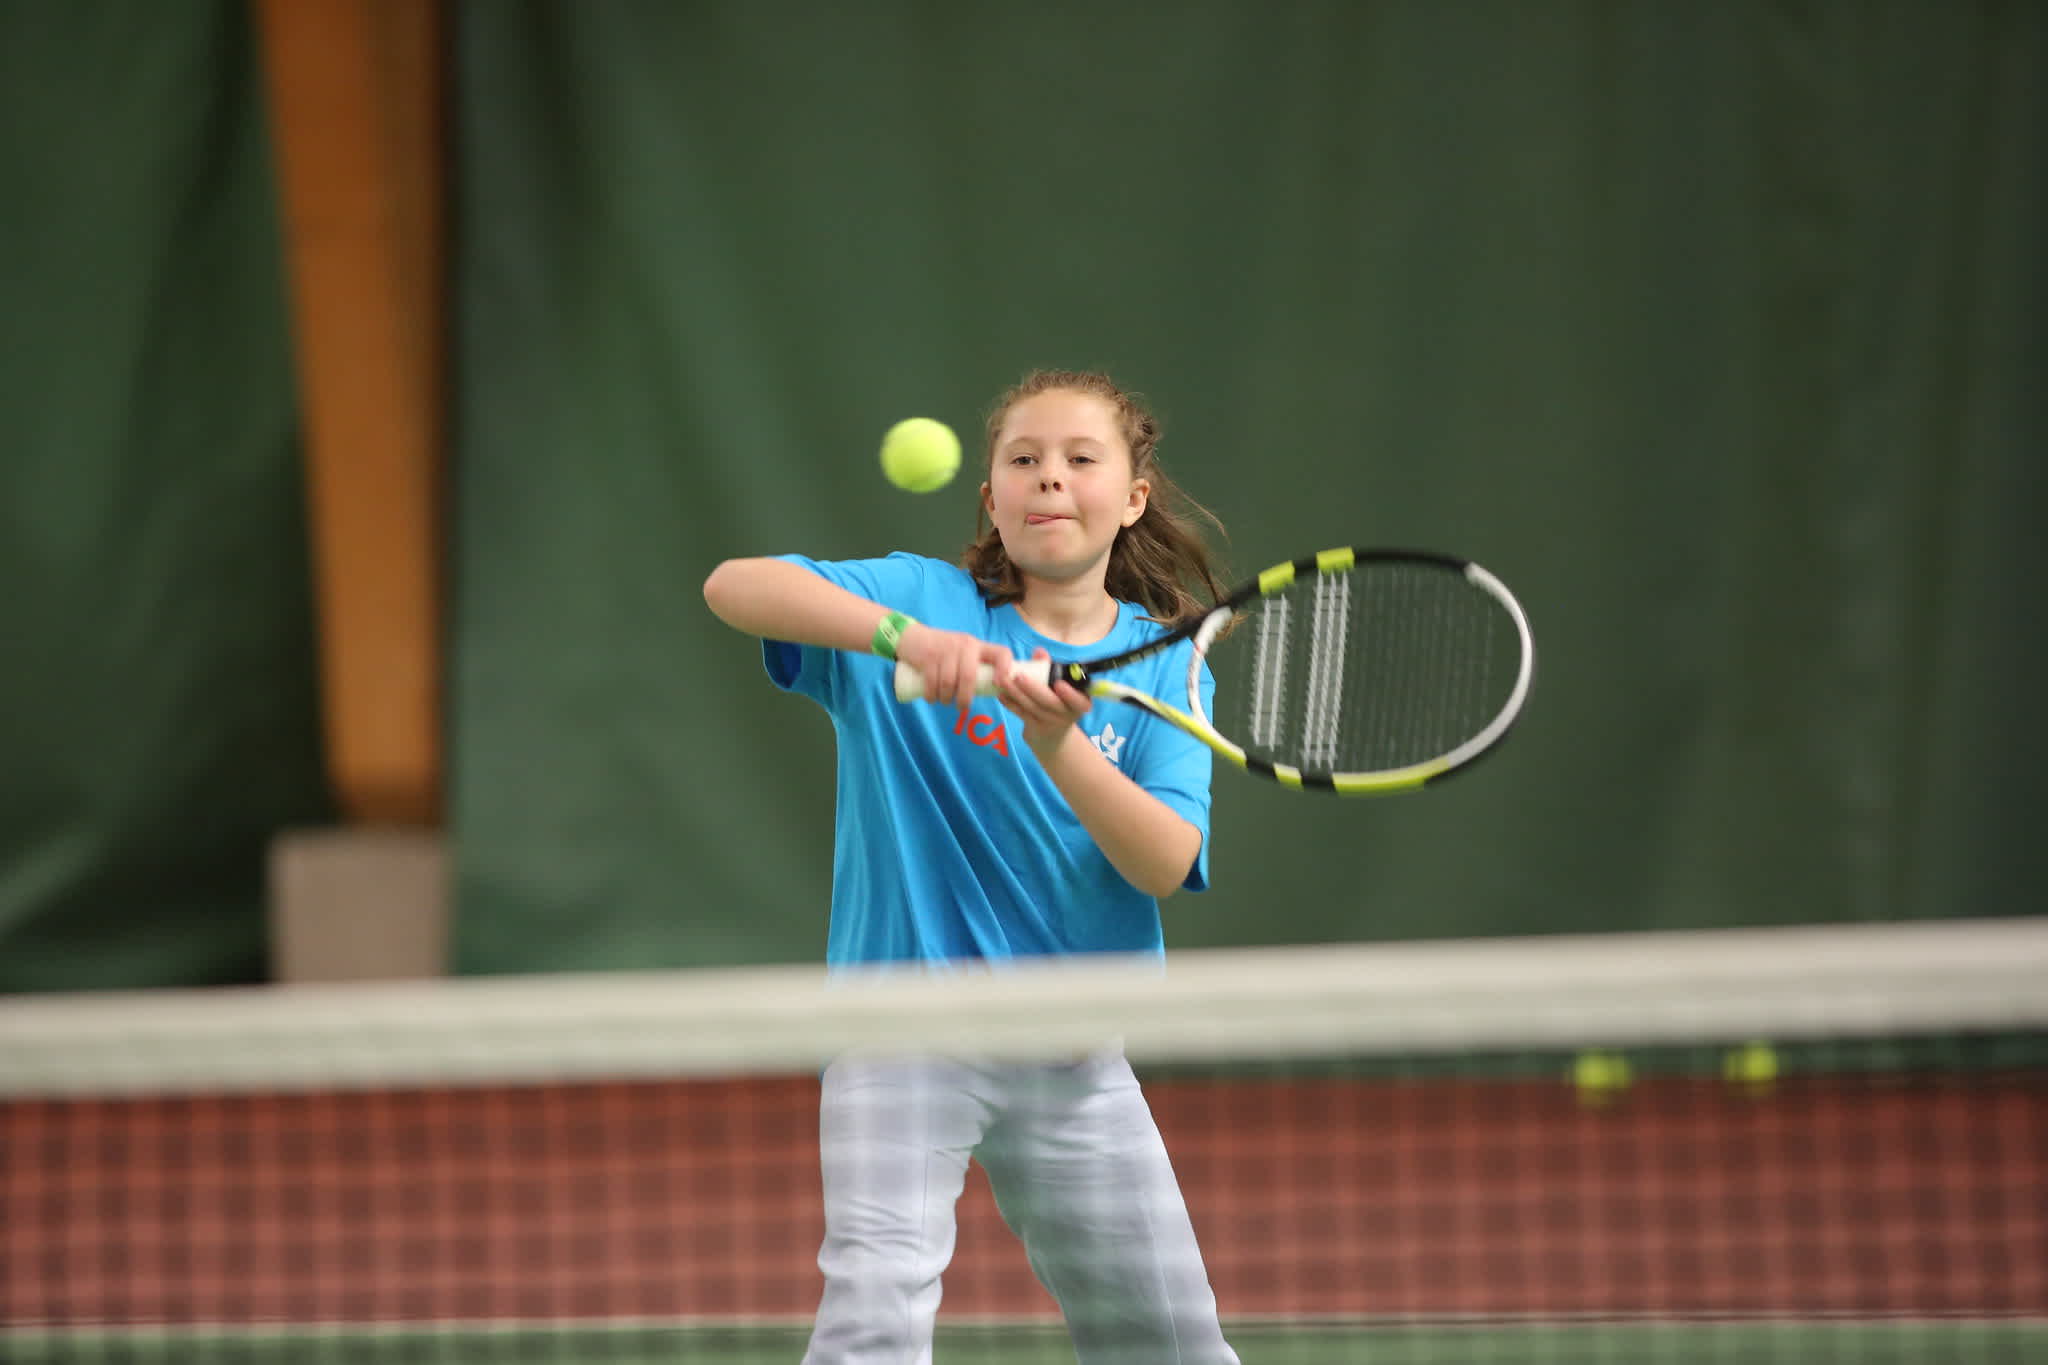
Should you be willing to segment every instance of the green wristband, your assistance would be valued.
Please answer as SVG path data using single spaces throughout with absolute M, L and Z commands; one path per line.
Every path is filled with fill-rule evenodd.
M 897 656 L 897 646 L 904 632 L 917 622 L 902 612 L 891 610 L 878 624 L 871 643 L 872 652 L 885 659 L 894 661 Z

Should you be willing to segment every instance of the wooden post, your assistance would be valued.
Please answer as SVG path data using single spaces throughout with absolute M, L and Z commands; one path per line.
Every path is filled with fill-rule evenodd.
M 303 427 L 326 754 L 344 828 L 285 833 L 272 849 L 272 971 L 283 980 L 436 975 L 443 970 L 448 919 L 446 856 L 439 833 L 443 796 L 441 591 L 446 384 L 443 10 L 439 0 L 254 0 L 268 88 Z

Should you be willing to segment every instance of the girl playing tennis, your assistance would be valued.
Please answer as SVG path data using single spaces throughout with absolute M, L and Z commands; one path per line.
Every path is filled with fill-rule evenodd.
M 1074 686 L 1008 677 L 1014 658 L 1090 657 L 1129 649 L 1220 596 L 1205 549 L 1156 457 L 1157 424 L 1134 397 L 1100 374 L 1038 371 L 998 399 L 987 424 L 989 472 L 980 494 L 985 525 L 960 566 L 905 553 L 861 562 L 750 558 L 723 562 L 704 584 L 708 605 L 726 623 L 761 638 L 770 679 L 825 706 L 838 734 L 838 827 L 827 957 L 832 965 L 979 963 L 1092 952 L 1164 953 L 1158 899 L 1206 886 L 1210 750 L 1135 708 L 1092 708 Z M 1119 1046 L 1059 1064 L 1012 1064 L 949 1056 L 840 1058 L 824 1072 L 820 1123 L 826 1232 L 819 1259 L 826 1281 L 805 1365 L 929 1363 L 941 1277 L 955 1246 L 954 1210 L 971 1156 L 982 1161 L 1002 1212 L 1063 1314 L 1082 1365 L 1234 1365 L 1182 1197 L 1154 1121 Z M 1185 643 L 1131 668 L 1133 684 L 1163 695 L 1189 670 Z M 931 706 L 895 702 L 891 657 L 920 669 Z M 1006 681 L 994 700 L 973 695 L 982 664 Z

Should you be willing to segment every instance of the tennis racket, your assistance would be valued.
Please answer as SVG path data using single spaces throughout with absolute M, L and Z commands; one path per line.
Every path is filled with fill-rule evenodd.
M 1430 552 L 1340 548 L 1272 566 L 1202 615 L 1186 619 L 1138 650 L 1084 662 L 1022 661 L 1016 667 L 1064 679 L 1093 697 L 1134 705 L 1182 729 L 1250 773 L 1296 788 L 1354 796 L 1408 791 L 1465 768 L 1499 744 L 1525 707 L 1533 675 L 1533 641 L 1523 608 L 1500 580 L 1476 563 Z M 1184 708 L 1104 676 L 1183 641 L 1193 641 Z M 921 698 L 924 680 L 913 667 L 898 663 L 894 685 L 900 702 Z M 1217 719 L 1209 716 L 1199 693 L 1204 663 L 1216 679 Z M 997 691 L 993 670 L 984 665 L 977 692 Z

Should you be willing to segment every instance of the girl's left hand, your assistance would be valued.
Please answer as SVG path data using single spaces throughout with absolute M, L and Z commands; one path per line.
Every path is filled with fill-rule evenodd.
M 1008 676 L 997 694 L 1000 703 L 1023 720 L 1025 741 L 1042 760 L 1050 756 L 1071 733 L 1078 718 L 1091 709 L 1093 699 L 1067 681 L 1057 680 L 1049 686 L 1028 676 Z M 1039 647 L 1032 655 L 1033 660 L 1050 659 L 1049 651 Z

